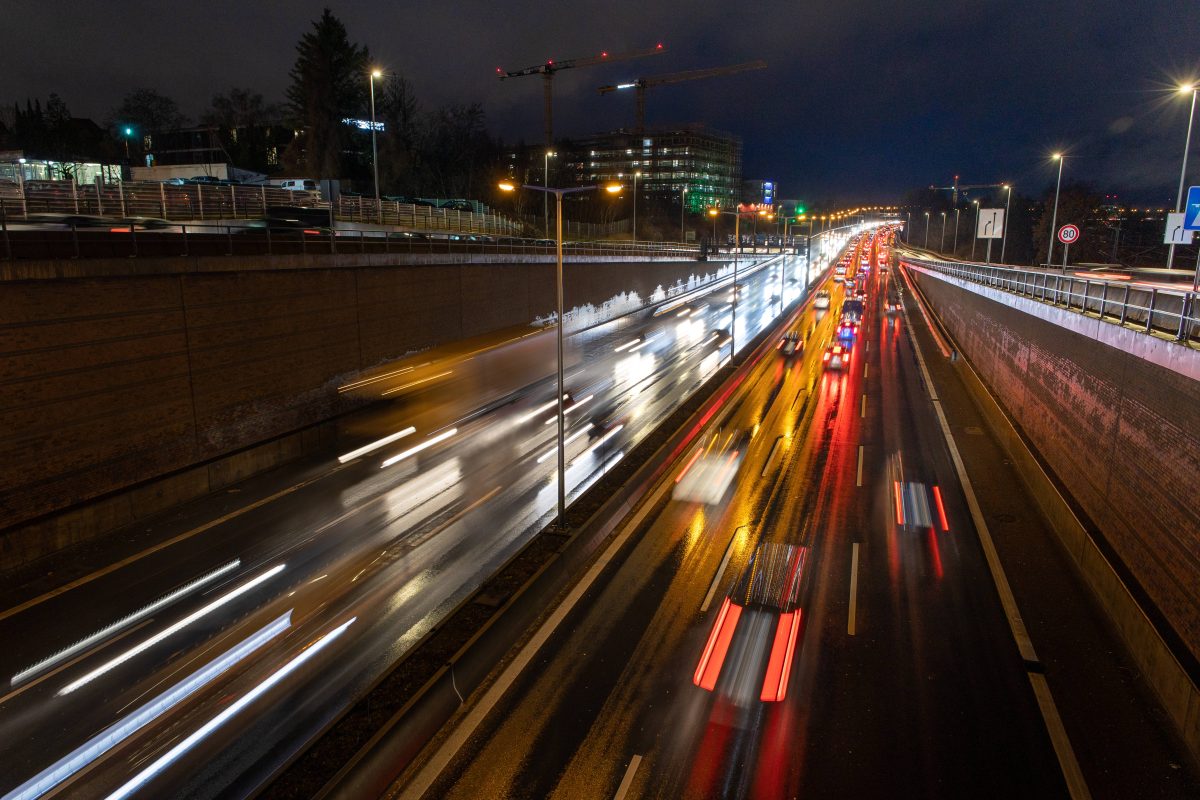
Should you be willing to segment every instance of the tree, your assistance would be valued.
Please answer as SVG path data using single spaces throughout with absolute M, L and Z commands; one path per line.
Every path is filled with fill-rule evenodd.
M 111 113 L 108 126 L 115 131 L 120 139 L 122 129 L 128 126 L 132 127 L 140 134 L 159 131 L 175 130 L 186 125 L 188 120 L 179 110 L 177 103 L 172 99 L 152 89 L 138 88 L 126 95 L 120 106 Z
M 1086 262 L 1107 262 L 1110 257 L 1108 246 L 1111 242 L 1111 236 L 1106 234 L 1103 222 L 1096 213 L 1102 198 L 1094 188 L 1086 184 L 1073 182 L 1062 185 L 1059 197 L 1056 227 L 1060 228 L 1068 223 L 1077 225 L 1082 232 L 1079 240 L 1071 245 L 1069 254 L 1071 263 Z M 1054 188 L 1049 188 L 1044 197 L 1044 211 L 1034 229 L 1033 238 L 1035 263 L 1043 263 L 1046 256 L 1051 235 L 1056 235 L 1057 231 L 1050 230 L 1054 206 Z M 1061 265 L 1064 247 L 1055 239 L 1054 248 L 1054 262 Z
M 484 113 L 480 104 L 442 106 L 427 117 L 423 138 L 423 161 L 427 171 L 427 187 L 441 197 L 473 197 L 486 190 L 485 184 L 492 172 L 500 148 L 487 132 Z
M 398 193 L 415 196 L 420 190 L 421 155 L 420 148 L 422 134 L 419 106 L 411 85 L 401 74 L 390 74 L 385 79 L 376 96 L 377 119 L 384 123 L 384 132 L 379 138 L 379 169 L 381 186 L 386 188 L 382 194 Z
M 313 178 L 336 177 L 346 174 L 341 156 L 352 130 L 340 122 L 345 118 L 359 116 L 367 103 L 369 51 L 350 41 L 344 24 L 325 8 L 321 18 L 313 23 L 311 31 L 303 35 L 297 46 L 297 59 L 290 73 L 292 84 L 287 91 L 289 112 L 297 126 L 303 128 L 304 168 Z
M 201 116 L 201 123 L 222 128 L 243 128 L 267 126 L 279 123 L 283 116 L 282 110 L 277 104 L 267 104 L 264 100 L 263 95 L 250 89 L 233 87 L 223 94 L 214 95 L 209 107 Z

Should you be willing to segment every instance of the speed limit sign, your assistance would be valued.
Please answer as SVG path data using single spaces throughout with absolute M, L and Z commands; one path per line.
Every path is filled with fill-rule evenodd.
M 1080 232 L 1078 226 L 1071 224 L 1067 224 L 1060 228 L 1057 236 L 1059 241 L 1064 244 L 1069 244 L 1073 243 L 1079 238 Z

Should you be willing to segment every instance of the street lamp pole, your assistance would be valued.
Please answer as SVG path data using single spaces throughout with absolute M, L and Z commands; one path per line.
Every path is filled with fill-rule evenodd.
M 1196 105 L 1197 89 L 1195 85 L 1180 86 L 1180 93 L 1191 92 L 1192 98 L 1187 131 L 1176 204 L 1174 209 L 1177 213 L 1182 210 L 1183 188 L 1184 188 L 1192 128 Z M 1175 246 L 1173 241 L 1169 246 L 1167 269 L 1172 269 Z
M 971 256 L 971 260 L 973 261 L 975 257 L 975 252 L 977 243 L 979 222 L 980 208 L 978 199 L 972 201 L 976 208 L 976 223 L 974 227 Z
M 930 215 L 929 211 L 924 212 L 926 220 L 926 227 L 924 245 L 924 249 L 928 250 L 928 241 L 930 221 Z
M 375 108 L 375 92 L 374 88 L 375 80 L 383 75 L 380 69 L 374 69 L 369 75 L 370 93 L 371 131 L 372 147 L 372 160 L 374 180 L 374 195 L 378 224 L 382 224 L 382 210 L 380 198 L 377 144 L 377 138 Z
M 1053 158 L 1059 161 L 1059 166 L 1052 220 L 1049 232 L 1049 239 L 1047 261 L 1046 263 L 1048 267 L 1052 262 L 1052 258 L 1056 227 L 1057 212 L 1063 168 L 1065 157 L 1060 153 L 1054 153 Z
M 681 196 L 681 245 L 686 244 L 685 225 L 686 197 L 687 191 L 687 187 L 686 185 L 682 187 Z
M 1007 233 L 1010 223 L 1010 217 L 1012 190 L 1013 187 L 1011 183 L 1005 185 L 1007 192 L 1005 215 L 1003 226 L 1002 241 L 1002 248 L 1000 260 L 1001 263 L 1006 263 L 1005 258 L 1006 249 Z
M 640 171 L 635 171 L 633 178 L 633 222 L 632 241 L 636 244 L 637 224 L 637 199 L 638 201 L 637 183 L 638 179 L 641 175 Z
M 556 197 L 556 306 L 557 360 L 557 418 L 558 506 L 557 522 L 561 527 L 565 522 L 566 489 L 565 480 L 565 424 L 564 325 L 563 237 L 562 232 L 562 199 L 564 194 L 591 191 L 601 188 L 595 185 L 567 188 L 552 188 L 523 184 L 520 188 L 552 194 Z M 519 187 L 514 183 L 502 182 L 498 187 L 504 191 L 514 191 Z M 620 190 L 620 184 L 611 184 L 604 187 L 607 192 L 614 193 Z
M 959 230 L 960 208 L 956 206 L 956 220 L 953 244 L 953 251 L 955 255 L 957 252 L 957 241 Z
M 942 226 L 939 244 L 939 254 L 944 254 L 944 237 L 947 219 L 947 212 L 941 212 L 942 218 Z
M 544 236 L 549 237 L 548 200 L 550 193 L 548 187 L 548 159 L 557 155 L 548 149 L 544 154 L 544 168 L 543 175 L 544 181 L 543 185 L 546 190 L 543 195 L 544 199 Z

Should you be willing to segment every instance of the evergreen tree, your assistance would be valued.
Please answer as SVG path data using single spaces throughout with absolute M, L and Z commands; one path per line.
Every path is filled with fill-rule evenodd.
M 326 8 L 321 18 L 313 23 L 311 31 L 303 35 L 297 46 L 297 59 L 290 73 L 292 83 L 287 92 L 289 110 L 295 124 L 303 129 L 304 169 L 314 178 L 339 177 L 348 173 L 342 155 L 354 131 L 340 122 L 345 118 L 360 117 L 367 104 L 369 52 L 366 48 L 350 41 L 344 24 Z

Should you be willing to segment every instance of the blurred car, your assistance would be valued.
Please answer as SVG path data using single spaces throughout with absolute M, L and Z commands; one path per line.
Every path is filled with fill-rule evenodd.
M 839 323 L 837 330 L 837 337 L 843 340 L 848 339 L 852 339 L 857 336 L 859 325 L 858 321 L 849 315 L 843 315 L 842 319 Z
M 474 212 L 474 208 L 473 204 L 465 200 L 448 200 L 441 203 L 439 207 L 443 209 L 470 212 Z
M 814 308 L 819 309 L 828 309 L 830 306 L 830 295 L 828 291 L 824 290 L 819 290 L 816 294 L 814 300 Z
M 803 342 L 798 331 L 790 331 L 785 333 L 781 341 L 779 348 L 782 354 L 786 357 L 792 356 L 799 350 L 803 348 Z
M 12 220 L 7 223 L 8 230 L 66 230 L 90 228 L 109 228 L 120 223 L 118 219 L 111 217 L 95 215 L 77 214 L 31 213 L 26 216 L 24 220 Z
M 840 344 L 833 344 L 827 347 L 823 359 L 823 363 L 826 369 L 831 370 L 843 370 L 849 358 L 849 349 Z
M 785 700 L 801 624 L 800 590 L 808 557 L 808 547 L 764 541 L 757 546 L 734 587 L 721 605 L 693 676 L 693 685 L 728 698 L 737 706 L 748 707 L 757 702 L 779 702 Z
M 885 303 L 885 313 L 890 316 L 893 316 L 900 313 L 900 307 L 898 303 L 893 302 Z

